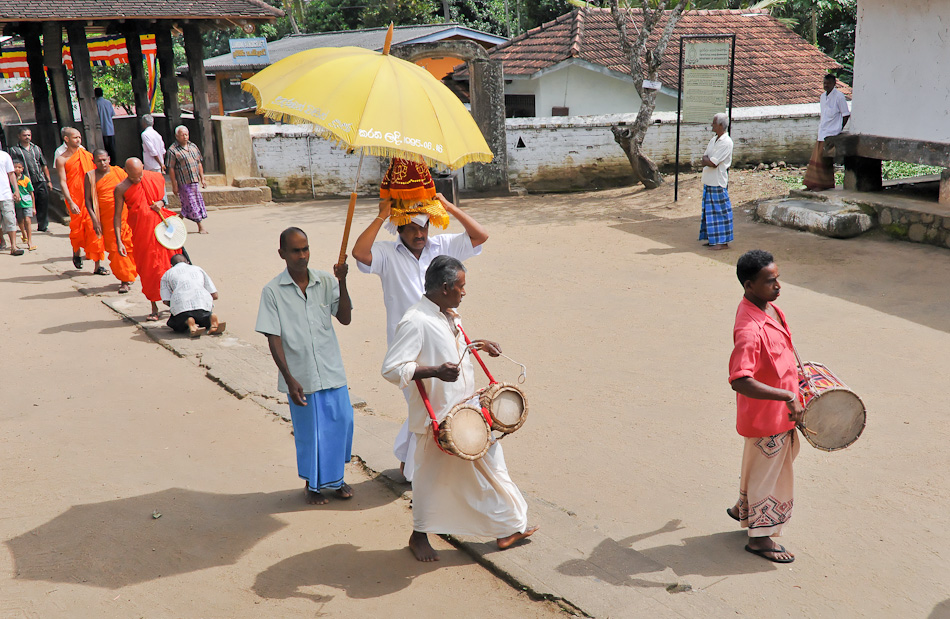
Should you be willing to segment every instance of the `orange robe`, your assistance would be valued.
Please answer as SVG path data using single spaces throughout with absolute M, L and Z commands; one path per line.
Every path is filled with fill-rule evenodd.
M 97 261 L 102 260 L 105 256 L 102 238 L 96 235 L 85 204 L 85 195 L 84 186 L 86 173 L 95 168 L 92 154 L 80 147 L 69 159 L 65 165 L 67 188 L 74 203 L 80 207 L 80 214 L 70 213 L 70 240 L 72 245 L 73 253 L 77 254 L 81 248 L 85 249 L 86 259 Z
M 128 214 L 128 222 L 132 232 L 134 261 L 141 281 L 143 292 L 150 301 L 157 302 L 161 301 L 160 287 L 161 277 L 170 267 L 170 257 L 182 251 L 167 249 L 158 242 L 154 232 L 155 228 L 163 219 L 151 209 L 151 204 L 165 198 L 165 180 L 161 174 L 145 170 L 141 182 L 132 184 L 125 192 L 124 199 Z M 162 208 L 164 216 L 173 216 L 174 212 Z
M 128 222 L 128 211 L 123 208 L 120 232 L 122 241 L 127 251 L 127 256 L 119 255 L 114 226 L 115 201 L 114 196 L 114 188 L 128 176 L 122 167 L 112 166 L 109 172 L 96 182 L 96 191 L 103 234 L 103 239 L 104 248 L 108 254 L 112 274 L 121 282 L 134 282 L 137 276 L 136 266 L 134 261 L 132 232 Z

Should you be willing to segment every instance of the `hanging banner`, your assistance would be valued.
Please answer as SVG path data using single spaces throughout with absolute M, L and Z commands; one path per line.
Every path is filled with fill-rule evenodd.
M 124 37 L 105 36 L 88 37 L 87 45 L 92 66 L 113 66 L 121 64 L 128 64 L 128 55 Z M 30 76 L 24 44 L 13 46 L 4 45 L 0 54 L 0 77 L 19 77 L 26 78 Z M 156 53 L 155 34 L 140 35 L 142 52 L 147 64 L 153 64 Z M 63 45 L 63 64 L 71 71 L 73 67 L 69 45 Z

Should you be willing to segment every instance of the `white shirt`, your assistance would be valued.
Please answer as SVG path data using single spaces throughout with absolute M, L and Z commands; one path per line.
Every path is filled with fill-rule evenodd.
M 380 277 L 383 291 L 383 298 L 387 314 L 387 344 L 392 343 L 397 325 L 407 310 L 423 297 L 425 273 L 431 262 L 439 255 L 447 255 L 462 261 L 481 253 L 481 246 L 473 248 L 468 233 L 429 236 L 418 261 L 401 241 L 376 241 L 372 247 L 372 265 L 365 265 L 357 260 L 357 267 L 361 272 L 375 274 Z
M 704 166 L 702 176 L 703 185 L 724 187 L 728 187 L 728 169 L 731 165 L 733 149 L 733 141 L 727 132 L 720 136 L 713 136 L 703 154 L 718 166 L 716 167 Z
M 57 158 L 61 155 L 67 150 L 67 146 L 64 141 L 54 152 L 54 156 L 53 158 L 54 162 L 54 166 Z
M 147 127 L 141 134 L 143 149 L 143 163 L 146 170 L 155 171 L 161 171 L 162 163 L 164 159 L 166 151 L 163 139 L 159 133 L 152 127 Z
M 835 88 L 829 93 L 823 92 L 820 97 L 820 121 L 818 133 L 818 141 L 823 141 L 827 137 L 834 136 L 840 134 L 843 128 L 843 117 L 851 115 L 846 98 L 841 92 Z
M 0 177 L 0 200 L 7 201 L 12 201 L 13 197 L 12 188 L 9 179 L 9 173 L 14 172 L 13 162 L 9 154 L 5 151 L 0 150 Z
M 447 362 L 458 363 L 466 344 L 460 328 L 454 333 L 448 319 L 440 310 L 438 306 L 425 296 L 419 302 L 410 307 L 396 327 L 395 334 L 383 363 L 381 372 L 384 378 L 409 393 L 408 420 L 410 431 L 417 434 L 425 434 L 430 422 L 427 410 L 418 389 L 413 383 L 412 377 L 418 366 L 437 366 Z M 447 382 L 434 378 L 422 379 L 437 420 L 441 421 L 455 405 L 472 397 L 476 390 L 473 365 L 470 354 L 465 354 L 460 364 L 460 373 L 457 382 Z M 457 315 L 454 321 L 456 325 L 461 324 Z
M 162 275 L 160 286 L 161 300 L 170 302 L 170 311 L 173 316 L 187 311 L 198 310 L 211 311 L 213 307 L 213 300 L 211 295 L 217 292 L 213 282 L 202 268 L 182 262 L 171 267 Z

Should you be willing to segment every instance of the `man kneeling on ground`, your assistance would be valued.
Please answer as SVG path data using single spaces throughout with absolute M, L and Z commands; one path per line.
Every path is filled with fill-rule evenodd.
M 160 285 L 161 299 L 170 309 L 171 315 L 166 324 L 175 331 L 181 333 L 188 332 L 191 337 L 198 337 L 206 331 L 210 334 L 220 334 L 225 331 L 226 323 L 220 322 L 218 316 L 213 313 L 213 301 L 218 299 L 218 293 L 212 281 L 203 269 L 188 262 L 183 254 L 175 254 L 170 258 L 171 268 L 163 274 Z

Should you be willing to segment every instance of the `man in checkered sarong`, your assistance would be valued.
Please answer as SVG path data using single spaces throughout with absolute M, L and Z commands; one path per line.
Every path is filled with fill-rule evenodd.
M 733 149 L 733 142 L 728 133 L 728 116 L 722 112 L 713 117 L 712 129 L 716 135 L 710 141 L 704 153 L 702 160 L 704 166 L 702 174 L 703 190 L 701 223 L 699 240 L 709 240 L 704 244 L 715 250 L 728 249 L 728 243 L 733 240 L 733 219 L 732 208 L 728 193 L 728 170 L 731 165 Z
M 207 218 L 206 207 L 202 196 L 198 188 L 199 181 L 202 188 L 207 186 L 203 169 L 201 152 L 195 144 L 189 141 L 189 130 L 181 124 L 175 131 L 176 142 L 167 151 L 167 166 L 171 180 L 173 193 L 178 197 L 181 203 L 181 216 L 197 223 L 199 233 L 207 234 L 202 221 Z

